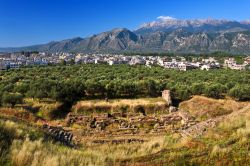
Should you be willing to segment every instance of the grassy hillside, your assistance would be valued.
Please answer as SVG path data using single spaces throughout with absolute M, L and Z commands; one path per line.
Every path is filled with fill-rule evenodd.
M 211 118 L 213 118 L 224 115 L 229 114 L 233 112 L 241 109 L 245 107 L 248 103 L 249 102 L 237 102 L 231 99 L 214 99 L 201 96 L 194 96 L 191 100 L 185 101 L 180 104 L 179 108 L 188 112 L 192 115 L 196 117 L 197 119 L 204 120 Z
M 250 121 L 250 102 L 238 102 L 230 99 L 218 100 L 198 96 L 180 104 L 180 109 L 189 109 L 196 119 L 203 121 L 209 118 L 219 118 L 215 127 L 208 127 L 204 134 L 196 137 L 183 137 L 179 132 L 169 132 L 163 135 L 148 136 L 146 134 L 142 139 L 148 140 L 143 143 L 136 143 L 114 144 L 110 143 L 102 144 L 95 144 L 90 142 L 95 137 L 86 137 L 86 141 L 81 143 L 75 148 L 68 147 L 45 137 L 43 130 L 38 126 L 39 122 L 24 122 L 20 119 L 6 120 L 9 115 L 2 111 L 1 113 L 6 115 L 4 119 L 0 121 L 0 140 L 1 152 L 0 162 L 4 165 L 14 165 L 18 166 L 37 165 L 49 165 L 53 166 L 62 165 L 137 165 L 247 165 L 250 161 L 249 151 L 250 147 Z M 221 112 L 221 107 L 227 112 L 214 116 L 208 116 L 204 119 L 200 118 L 199 115 L 204 115 L 204 112 Z M 123 103 L 127 104 L 127 100 L 112 100 L 110 104 Z M 84 105 L 87 103 L 98 104 L 94 101 L 78 102 Z M 159 101 L 156 99 L 150 99 L 149 102 Z M 12 114 L 12 117 L 20 116 Z M 16 107 L 11 110 L 15 112 Z M 136 99 L 133 104 L 137 104 Z M 197 109 L 195 103 L 199 105 Z

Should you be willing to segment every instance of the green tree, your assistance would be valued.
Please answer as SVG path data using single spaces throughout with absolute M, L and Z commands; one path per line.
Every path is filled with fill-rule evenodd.
M 70 65 L 74 65 L 75 63 L 74 59 L 70 59 L 69 63 Z
M 238 85 L 236 86 L 231 89 L 230 88 L 229 95 L 230 96 L 236 99 L 237 100 L 250 100 L 250 86 L 248 85 Z
M 60 65 L 66 66 L 64 65 L 66 65 L 66 61 L 65 60 L 61 60 Z
M 114 81 L 109 82 L 108 84 L 106 84 L 105 88 L 107 93 L 107 97 L 110 98 L 111 98 L 115 97 L 116 91 L 116 85 Z
M 14 91 L 19 93 L 24 94 L 28 91 L 29 87 L 29 84 L 25 83 L 21 83 L 19 84 L 14 87 Z
M 203 94 L 204 88 L 204 84 L 202 83 L 194 83 L 193 85 L 192 83 L 191 90 L 192 94 L 195 95 L 199 95 Z
M 209 85 L 205 88 L 205 92 L 204 94 L 208 97 L 216 98 L 220 98 L 223 97 L 224 93 L 225 93 L 226 87 L 221 84 L 211 84 L 213 85 Z
M 117 94 L 117 96 L 132 97 L 134 97 L 137 93 L 137 88 L 135 83 L 127 81 L 123 81 L 125 82 L 121 82 L 118 87 L 116 92 Z
M 4 93 L 2 97 L 2 102 L 5 104 L 10 104 L 11 106 L 12 107 L 13 107 L 17 104 L 21 104 L 23 101 L 23 95 L 19 93 Z
M 91 80 L 87 80 L 85 83 L 86 89 L 86 91 L 88 95 L 94 97 L 92 96 L 101 95 L 99 94 L 104 95 L 105 91 L 105 86 L 100 83 L 100 82 L 93 79 L 89 79 Z
M 151 80 L 147 80 L 146 83 L 147 94 L 152 97 L 158 96 L 157 95 L 157 85 L 155 80 L 149 79 Z
M 190 98 L 191 94 L 191 93 L 187 86 L 180 85 L 176 85 L 176 88 L 174 90 L 174 98 L 184 101 L 182 100 L 186 100 Z
M 73 81 L 64 81 L 59 83 L 51 90 L 51 94 L 52 98 L 56 99 L 56 100 L 68 103 L 72 103 L 76 101 L 85 96 L 85 88 L 83 84 L 79 81 L 75 81 L 77 80 Z

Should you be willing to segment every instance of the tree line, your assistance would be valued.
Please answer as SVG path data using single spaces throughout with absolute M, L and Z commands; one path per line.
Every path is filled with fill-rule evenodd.
M 21 103 L 24 97 L 43 99 L 49 98 L 66 103 L 72 103 L 81 99 L 90 98 L 96 98 L 100 99 L 109 98 L 125 98 L 148 97 L 153 97 L 160 96 L 162 91 L 165 89 L 171 90 L 175 99 L 180 100 L 187 100 L 193 95 L 203 95 L 214 98 L 221 98 L 229 96 L 237 100 L 250 100 L 250 72 L 246 71 L 224 70 L 226 69 L 205 71 L 197 70 L 193 70 L 185 72 L 174 70 L 166 69 L 156 66 L 150 68 L 143 66 L 115 65 L 111 66 L 105 65 L 91 65 L 52 66 L 41 67 L 23 68 L 5 71 L 0 71 L 0 98 L 2 104 L 10 104 L 12 107 L 16 104 Z

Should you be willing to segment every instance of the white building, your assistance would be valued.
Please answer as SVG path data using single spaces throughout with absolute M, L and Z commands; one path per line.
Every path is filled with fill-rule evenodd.
M 206 70 L 207 71 L 211 69 L 210 65 L 206 64 L 204 65 L 202 65 L 200 69 L 202 70 Z
M 246 66 L 246 64 L 245 63 L 241 65 L 242 64 L 237 64 L 234 58 L 228 58 L 230 59 L 226 59 L 224 62 L 224 67 L 229 68 L 235 70 L 244 70 Z
M 182 63 L 178 63 L 178 69 L 181 71 L 185 71 L 198 68 L 198 67 L 192 65 L 188 63 L 180 62 Z

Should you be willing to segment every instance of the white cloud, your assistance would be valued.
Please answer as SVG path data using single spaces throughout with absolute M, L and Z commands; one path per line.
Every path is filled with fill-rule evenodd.
M 157 19 L 164 20 L 172 20 L 176 19 L 176 18 L 169 16 L 161 16 L 157 17 Z

